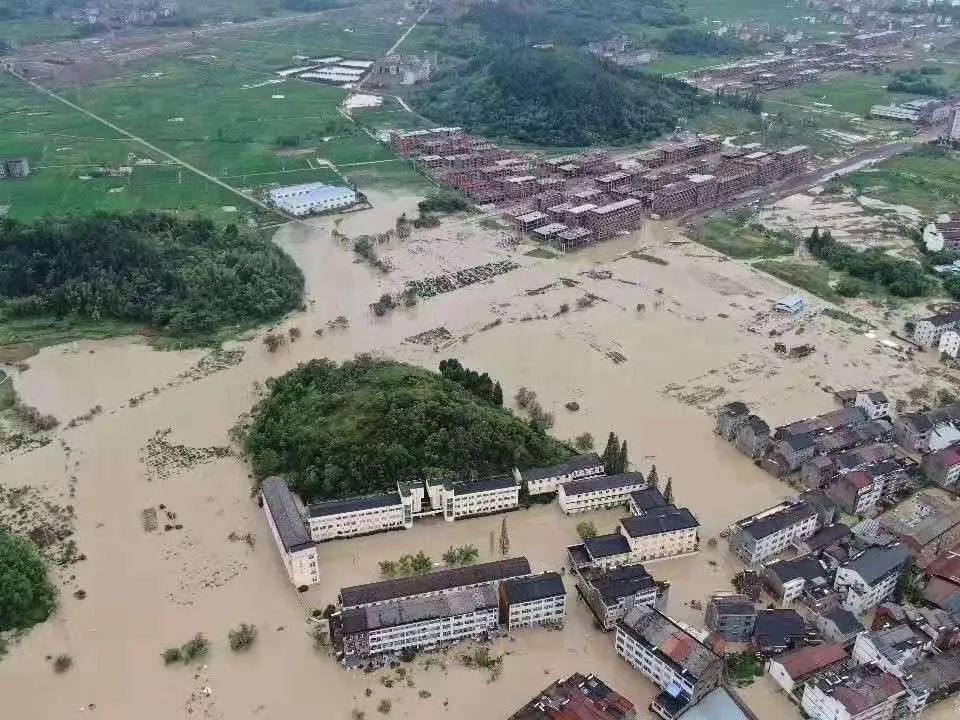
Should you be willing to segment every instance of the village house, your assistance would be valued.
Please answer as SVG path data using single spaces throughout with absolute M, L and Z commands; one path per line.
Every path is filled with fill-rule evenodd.
M 757 416 L 751 414 L 741 426 L 737 433 L 735 445 L 745 455 L 753 459 L 761 457 L 766 451 L 770 441 L 770 429 L 767 423 Z
M 766 670 L 770 677 L 796 702 L 800 701 L 793 693 L 801 694 L 805 683 L 831 671 L 841 669 L 850 658 L 840 643 L 829 643 L 800 648 L 771 658 L 766 662 Z
M 663 690 L 651 703 L 650 709 L 667 720 L 675 718 L 686 708 L 695 704 L 708 693 L 721 684 L 723 661 L 698 640 L 682 629 L 668 617 L 648 606 L 639 606 L 631 610 L 617 626 L 615 644 L 616 653 L 625 660 L 645 677 Z
M 960 445 L 954 445 L 945 449 L 930 453 L 924 457 L 921 465 L 924 476 L 932 482 L 948 490 L 956 491 L 960 477 Z
M 926 568 L 929 579 L 923 594 L 924 600 L 944 610 L 960 613 L 960 544 L 940 554 Z
M 718 409 L 716 421 L 715 433 L 730 441 L 735 439 L 740 429 L 749 416 L 749 410 L 743 402 L 735 401 L 723 405 Z
M 450 521 L 468 517 L 499 513 L 519 508 L 519 486 L 511 475 L 504 475 L 481 480 L 449 483 L 444 484 L 442 503 L 444 519 Z
M 908 673 L 907 668 L 921 659 L 932 646 L 931 640 L 918 634 L 909 624 L 902 624 L 860 634 L 853 645 L 852 658 L 859 665 L 873 664 L 902 679 Z
M 904 681 L 908 691 L 908 708 L 913 717 L 918 716 L 928 704 L 940 701 L 960 691 L 960 649 L 951 649 L 942 653 L 932 654 L 922 659 L 910 667 L 910 671 Z
M 838 509 L 836 505 L 829 497 L 826 493 L 821 490 L 810 490 L 802 492 L 797 499 L 817 512 L 817 519 L 816 528 L 818 531 L 824 527 L 833 523 L 838 515 Z
M 814 682 L 805 685 L 801 705 L 806 716 L 812 720 L 893 720 L 902 716 L 906 708 L 907 690 L 898 678 L 875 667 L 865 666 L 850 670 L 843 670 L 828 674 Z
M 804 433 L 793 435 L 774 442 L 772 447 L 771 454 L 781 456 L 785 462 L 781 467 L 782 472 L 776 472 L 770 473 L 778 476 L 799 470 L 803 464 L 814 457 L 817 447 L 815 438 L 813 433 Z
M 872 546 L 852 558 L 837 569 L 833 585 L 843 596 L 843 607 L 858 616 L 864 614 L 884 601 L 895 590 L 901 572 L 909 560 L 909 552 L 904 545 L 899 543 L 886 547 Z
M 643 490 L 636 491 L 630 494 L 628 501 L 628 505 L 630 512 L 634 515 L 644 515 L 659 508 L 665 507 L 669 505 L 663 495 L 657 487 L 650 487 Z
M 954 312 L 938 314 L 917 321 L 914 327 L 913 341 L 928 348 L 938 346 L 941 335 L 948 330 L 953 330 L 960 326 L 960 312 Z
M 612 690 L 595 676 L 576 673 L 565 680 L 558 680 L 541 692 L 522 708 L 508 718 L 508 720 L 636 720 L 636 711 L 634 705 L 628 700 Z
M 479 587 L 489 587 L 496 593 L 502 580 L 530 575 L 532 570 L 526 557 L 517 557 L 462 567 L 458 567 L 407 577 L 385 580 L 367 584 L 342 588 L 339 595 L 340 604 L 344 609 L 368 607 L 408 598 L 432 597 Z
M 862 408 L 865 412 L 868 418 L 876 420 L 885 417 L 889 414 L 890 403 L 887 397 L 883 392 L 877 391 L 858 391 L 856 397 L 854 406 Z
M 750 642 L 756 622 L 757 612 L 756 605 L 745 595 L 739 594 L 713 595 L 707 604 L 705 612 L 705 621 L 707 628 L 721 636 L 726 642 L 741 643 Z
M 798 541 L 794 545 L 798 555 L 812 555 L 817 556 L 831 546 L 847 544 L 851 536 L 850 528 L 842 523 L 833 523 L 818 530 L 814 535 Z
M 960 502 L 953 496 L 938 488 L 930 488 L 915 494 L 900 504 L 880 516 L 879 521 L 883 530 L 901 540 L 913 556 L 918 565 L 924 567 L 942 552 L 956 545 L 960 539 Z
M 822 488 L 837 477 L 837 468 L 833 457 L 823 455 L 814 457 L 804 464 L 801 470 L 800 482 L 806 487 L 815 490 Z
M 630 546 L 628 540 L 620 531 L 584 539 L 582 543 L 567 547 L 568 558 L 571 569 L 575 571 L 580 571 L 586 568 L 597 569 L 609 569 L 629 564 L 631 560 Z
M 496 593 L 489 585 L 446 593 L 438 596 L 399 599 L 372 606 L 345 609 L 333 623 L 334 646 L 343 662 L 349 666 L 355 666 L 370 658 L 386 653 L 394 653 L 409 649 L 433 648 L 468 638 L 479 639 L 498 629 L 499 606 Z
M 768 657 L 777 654 L 805 645 L 810 638 L 812 633 L 806 622 L 800 614 L 791 609 L 768 609 L 759 610 L 756 620 L 752 640 L 752 646 L 755 652 Z
M 413 501 L 411 495 L 404 498 L 398 493 L 327 502 L 310 505 L 307 511 L 311 537 L 314 541 L 319 542 L 336 538 L 351 537 L 397 529 L 410 529 L 413 525 Z
M 542 574 L 504 580 L 499 587 L 501 615 L 501 623 L 512 629 L 537 625 L 563 627 L 566 610 L 566 592 L 560 575 L 555 572 L 547 572 Z
M 874 509 L 880 499 L 883 486 L 883 481 L 875 482 L 863 469 L 840 475 L 836 480 L 825 488 L 825 492 L 837 505 L 841 509 L 848 514 L 856 516 L 866 515 Z
M 751 566 L 786 549 L 794 542 L 807 538 L 815 533 L 819 516 L 817 511 L 805 503 L 797 501 L 787 501 L 756 514 L 740 520 L 730 528 L 729 547 L 747 566 Z
M 612 630 L 634 606 L 643 605 L 653 607 L 661 611 L 665 609 L 669 595 L 669 583 L 656 581 L 645 569 L 641 563 L 609 569 L 584 568 L 577 572 L 577 589 L 603 629 Z
M 955 330 L 948 330 L 943 332 L 939 340 L 938 351 L 941 355 L 946 354 L 955 360 L 960 352 L 960 334 Z M 952 271 L 955 266 L 952 265 L 950 267 Z
M 809 556 L 801 556 L 793 559 L 774 561 L 764 566 L 761 573 L 769 589 L 780 605 L 789 605 L 799 600 L 806 586 L 828 586 L 827 571 L 816 558 Z
M 960 429 L 956 426 L 960 425 L 960 403 L 955 403 L 922 413 L 915 413 L 900 415 L 894 420 L 894 430 L 897 443 L 907 450 L 924 453 L 940 450 L 960 442 Z
M 605 475 L 604 464 L 596 453 L 590 453 L 576 456 L 561 465 L 544 468 L 534 468 L 522 471 L 514 469 L 514 476 L 518 484 L 525 485 L 529 495 L 534 495 L 557 492 L 559 484 Z
M 645 561 L 679 556 L 695 552 L 698 547 L 698 538 L 699 522 L 688 509 L 667 505 L 653 510 L 648 514 L 622 519 L 619 527 L 629 542 L 632 561 Z
M 841 644 L 845 646 L 852 641 L 861 633 L 866 630 L 855 615 L 839 606 L 832 604 L 828 607 L 818 612 L 812 612 L 809 619 L 820 635 L 827 641 Z
M 600 476 L 558 484 L 558 501 L 561 508 L 565 513 L 570 514 L 604 508 L 623 507 L 627 506 L 630 493 L 647 488 L 647 483 L 642 474 L 638 472 L 627 472 L 616 475 Z
M 275 477 L 264 479 L 261 485 L 260 495 L 263 511 L 291 583 L 297 587 L 308 586 L 319 582 L 319 567 L 315 542 L 311 537 L 307 530 L 293 494 L 282 479 Z

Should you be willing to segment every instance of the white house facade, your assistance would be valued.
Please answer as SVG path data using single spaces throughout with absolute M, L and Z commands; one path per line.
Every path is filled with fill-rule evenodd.
M 545 468 L 535 468 L 523 471 L 515 470 L 514 474 L 518 483 L 525 484 L 528 494 L 535 495 L 557 492 L 559 485 L 564 483 L 605 475 L 604 464 L 596 453 L 590 453 L 572 458 L 567 462 L 561 465 Z
M 512 476 L 505 475 L 471 482 L 448 483 L 443 486 L 441 494 L 444 519 L 450 521 L 462 518 L 509 511 L 519 508 L 519 486 Z
M 395 493 L 391 494 L 321 503 L 309 506 L 308 512 L 311 537 L 317 542 L 338 538 L 358 536 L 391 530 L 410 528 L 413 524 L 413 497 L 409 493 L 405 494 Z
M 540 625 L 556 627 L 563 627 L 566 611 L 566 592 L 560 575 L 554 572 L 549 572 L 538 575 L 506 580 L 500 584 L 501 621 L 510 629 Z
M 558 488 L 558 501 L 562 510 L 567 514 L 571 514 L 593 510 L 627 505 L 631 493 L 645 488 L 647 484 L 642 474 L 637 472 L 628 472 L 610 476 L 601 476 L 560 484 Z
M 308 533 L 293 495 L 284 481 L 279 478 L 267 478 L 261 485 L 261 498 L 263 510 L 285 569 L 293 585 L 298 587 L 311 585 L 319 582 L 319 567 L 315 543 Z

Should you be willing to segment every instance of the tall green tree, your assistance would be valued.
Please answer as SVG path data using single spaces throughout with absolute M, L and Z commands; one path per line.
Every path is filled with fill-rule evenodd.
M 651 466 L 651 469 L 647 477 L 647 481 L 650 488 L 659 488 L 659 481 L 656 466 L 655 464 Z
M 28 539 L 11 533 L 0 527 L 0 632 L 29 628 L 46 620 L 54 610 L 56 601 L 56 590 L 48 578 L 46 566 L 36 546 Z
M 503 406 L 503 393 L 502 388 L 498 380 L 494 385 L 493 391 L 492 398 L 493 403 L 498 406 Z
M 619 458 L 619 444 L 618 439 L 615 433 L 610 431 L 608 438 L 602 457 L 607 474 L 615 474 L 617 470 Z
M 618 453 L 617 466 L 617 472 L 622 473 L 627 472 L 629 468 L 629 458 L 627 441 L 624 440 Z
M 508 557 L 510 550 L 510 541 L 508 531 L 506 518 L 504 517 L 502 520 L 499 543 L 501 555 L 504 557 Z
M 672 484 L 672 477 L 668 477 L 664 492 L 664 498 L 668 504 L 674 503 L 674 498 Z

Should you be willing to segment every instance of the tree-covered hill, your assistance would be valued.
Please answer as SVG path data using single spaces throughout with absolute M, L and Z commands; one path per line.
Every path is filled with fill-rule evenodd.
M 89 216 L 46 219 L 30 224 L 0 218 L 0 318 L 62 318 L 86 321 L 120 321 L 148 324 L 160 332 L 179 337 L 209 335 L 228 328 L 248 327 L 280 317 L 300 304 L 305 280 L 293 261 L 277 246 L 253 232 L 231 225 L 220 227 L 209 221 L 151 213 L 116 214 L 97 213 Z
M 417 479 L 426 471 L 442 470 L 481 474 L 507 472 L 515 466 L 522 468 L 560 463 L 572 454 L 565 446 L 510 412 L 481 399 L 460 384 L 431 372 L 405 364 L 362 356 L 338 366 L 327 360 L 315 360 L 269 382 L 270 395 L 255 408 L 246 443 L 257 478 L 281 472 L 290 474 L 295 487 L 310 501 L 392 490 L 398 480 Z
M 512 138 L 523 142 L 559 146 L 583 146 L 598 143 L 636 142 L 654 137 L 675 127 L 678 117 L 694 115 L 702 111 L 708 101 L 685 83 L 618 67 L 579 50 L 562 48 L 549 49 L 517 48 L 485 53 L 450 69 L 415 95 L 413 100 L 418 112 L 440 123 L 458 125 L 488 136 Z

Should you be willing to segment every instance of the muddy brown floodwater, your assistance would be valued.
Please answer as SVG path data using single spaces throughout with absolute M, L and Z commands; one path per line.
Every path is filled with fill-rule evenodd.
M 309 297 L 307 311 L 293 314 L 276 329 L 301 328 L 302 338 L 268 354 L 261 335 L 227 345 L 231 360 L 213 362 L 201 351 L 155 353 L 135 339 L 75 343 L 43 350 L 15 380 L 26 402 L 65 421 L 101 404 L 104 412 L 76 427 L 58 429 L 57 443 L 0 458 L 1 482 L 29 486 L 61 504 L 73 484 L 77 545 L 87 559 L 65 568 L 60 610 L 21 640 L 0 664 L 0 695 L 8 717 L 52 719 L 85 716 L 114 719 L 321 717 L 348 720 L 355 708 L 374 718 L 381 698 L 393 701 L 392 716 L 419 718 L 504 718 L 548 683 L 573 671 L 594 672 L 642 707 L 655 689 L 619 659 L 573 591 L 565 631 L 521 631 L 497 643 L 506 656 L 503 677 L 491 685 L 483 673 L 459 666 L 454 650 L 445 659 L 446 669 L 417 660 L 407 681 L 384 687 L 380 675 L 346 671 L 311 645 L 300 600 L 286 580 L 264 520 L 251 496 L 250 471 L 241 457 L 223 453 L 230 429 L 258 398 L 257 385 L 313 357 L 344 359 L 366 351 L 432 367 L 450 355 L 501 380 L 507 398 L 525 384 L 556 417 L 555 435 L 566 438 L 590 431 L 601 445 L 611 429 L 628 441 L 634 467 L 645 472 L 655 462 L 662 482 L 672 476 L 677 500 L 700 517 L 704 542 L 734 521 L 791 494 L 790 488 L 765 474 L 712 434 L 712 411 L 722 402 L 743 398 L 774 424 L 832 407 L 824 387 L 885 387 L 895 398 L 911 386 L 943 383 L 935 365 L 910 362 L 844 323 L 813 313 L 800 320 L 771 316 L 770 303 L 790 290 L 780 282 L 684 240 L 671 226 L 648 224 L 641 232 L 554 260 L 536 260 L 470 220 L 456 219 L 377 249 L 396 269 L 380 276 L 331 238 L 332 220 L 285 226 L 275 238 L 304 269 Z M 500 526 L 498 517 L 456 522 L 426 521 L 409 531 L 325 544 L 320 549 L 322 582 L 302 599 L 322 607 L 343 585 L 376 580 L 378 560 L 422 549 L 437 558 L 448 546 L 473 542 L 487 558 L 489 531 Z M 737 568 L 722 542 L 697 556 L 649 564 L 654 576 L 672 581 L 670 613 L 702 626 L 702 614 L 689 604 L 726 587 Z M 527 555 L 536 569 L 560 569 L 577 521 L 550 505 L 507 515 L 513 553 Z M 397 292 L 406 280 L 506 260 L 520 267 L 492 280 L 445 293 L 383 318 L 374 318 L 367 306 L 384 292 Z M 416 197 L 373 195 L 376 210 L 343 217 L 339 229 L 350 236 L 389 229 L 400 211 L 415 212 Z M 214 643 L 203 667 L 162 666 L 161 650 L 183 643 L 199 631 Z M 759 684 L 747 693 L 761 719 L 787 717 L 794 712 L 783 698 Z M 260 638 L 248 653 L 230 653 L 226 632 L 243 621 L 257 624 Z M 818 352 L 800 361 L 773 354 L 771 328 L 788 344 L 814 343 Z M 47 657 L 64 653 L 74 657 L 74 669 L 56 676 Z M 162 506 L 159 531 L 144 530 L 143 510 Z M 613 528 L 619 513 L 591 514 L 601 531 Z M 250 532 L 257 538 L 254 547 L 227 538 Z M 347 329 L 330 329 L 327 323 L 342 315 L 350 321 Z M 426 343 L 405 340 L 440 328 Z M 570 399 L 581 404 L 579 413 L 563 409 Z

